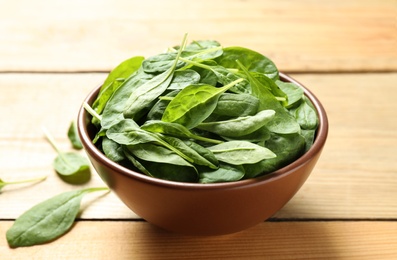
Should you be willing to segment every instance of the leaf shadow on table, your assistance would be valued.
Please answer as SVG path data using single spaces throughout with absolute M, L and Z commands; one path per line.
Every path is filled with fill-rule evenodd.
M 332 236 L 332 232 L 323 222 L 309 221 L 266 221 L 254 227 L 237 233 L 219 236 L 189 236 L 172 233 L 161 229 L 151 225 L 140 225 L 139 232 L 133 234 L 135 243 L 130 245 L 131 255 L 139 255 L 139 259 L 248 259 L 292 259 L 305 259 L 309 256 L 314 259 L 324 258 L 339 259 L 339 254 L 333 241 Z

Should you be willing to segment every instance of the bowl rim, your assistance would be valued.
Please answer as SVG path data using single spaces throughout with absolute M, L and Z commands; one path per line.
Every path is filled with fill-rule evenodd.
M 231 182 L 211 183 L 189 183 L 166 180 L 148 176 L 142 173 L 131 170 L 107 158 L 92 142 L 87 131 L 87 119 L 91 117 L 85 109 L 82 104 L 78 112 L 77 125 L 78 133 L 84 147 L 85 152 L 98 161 L 115 171 L 132 178 L 154 185 L 177 189 L 187 189 L 191 190 L 198 189 L 202 190 L 215 189 L 226 189 L 246 187 L 252 185 L 256 185 L 263 182 L 276 180 L 286 175 L 293 173 L 293 170 L 301 167 L 314 156 L 321 151 L 327 139 L 329 126 L 326 112 L 323 106 L 316 96 L 308 89 L 296 80 L 284 73 L 279 72 L 280 80 L 287 82 L 291 82 L 302 88 L 306 97 L 310 100 L 315 108 L 319 118 L 319 123 L 315 139 L 310 149 L 297 159 L 291 163 L 273 172 L 258 177 Z M 91 105 L 98 93 L 101 86 L 100 84 L 90 92 L 83 102 Z

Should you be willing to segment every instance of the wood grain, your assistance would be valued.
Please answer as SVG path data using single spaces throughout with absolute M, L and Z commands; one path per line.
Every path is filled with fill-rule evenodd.
M 329 137 L 321 158 L 309 179 L 296 195 L 274 218 L 293 219 L 395 219 L 397 215 L 397 162 L 395 158 L 397 143 L 397 124 L 395 120 L 395 104 L 397 73 L 383 74 L 296 74 L 291 75 L 312 90 L 323 103 L 328 113 L 330 124 Z M 0 142 L 0 177 L 5 180 L 10 180 L 49 175 L 46 181 L 32 185 L 5 187 L 0 197 L 0 219 L 14 219 L 33 205 L 62 191 L 81 188 L 63 183 L 56 175 L 51 166 L 55 153 L 43 137 L 41 126 L 46 126 L 53 134 L 62 149 L 67 150 L 71 148 L 65 135 L 70 122 L 75 117 L 84 97 L 105 78 L 106 74 L 23 74 L 11 73 L 0 75 L 0 103 L 3 111 L 12 111 L 1 115 Z M 138 217 L 122 204 L 113 193 L 105 196 L 93 195 L 81 216 L 84 219 L 133 219 Z M 103 186 L 103 183 L 95 173 L 92 179 L 86 186 Z
M 0 71 L 107 71 L 131 56 L 138 55 L 150 56 L 158 53 L 169 47 L 180 43 L 184 33 L 188 32 L 191 39 L 216 39 L 225 46 L 238 45 L 254 49 L 272 58 L 282 71 L 299 71 L 319 72 L 341 71 L 397 71 L 397 29 L 396 25 L 397 7 L 397 0 L 352 0 L 327 2 L 310 0 L 292 1 L 257 0 L 233 1 L 222 0 L 218 1 L 206 0 L 186 2 L 181 0 L 163 1 L 149 0 L 115 1 L 41 0 L 35 1 L 20 0 L 16 1 L 1 1 L 0 17 Z
M 0 251 L 3 259 L 115 259 L 116 255 L 118 259 L 306 259 L 380 259 L 385 260 L 397 258 L 397 222 L 264 222 L 255 227 L 242 232 L 230 235 L 215 237 L 196 237 L 184 236 L 166 232 L 152 226 L 144 222 L 77 222 L 74 227 L 68 234 L 49 244 L 25 248 L 9 249 L 4 236 L 0 236 Z M 0 233 L 4 233 L 11 226 L 12 222 L 0 222 Z

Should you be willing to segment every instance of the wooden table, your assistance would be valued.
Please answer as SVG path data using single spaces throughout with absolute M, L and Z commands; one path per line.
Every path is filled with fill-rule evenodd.
M 278 0 L 215 1 L 211 0 L 189 1 L 140 1 L 16 0 L 0 2 L 0 100 L 1 108 L 0 125 L 0 178 L 9 181 L 48 175 L 45 181 L 34 184 L 5 187 L 0 195 L 0 259 L 320 259 L 397 259 L 397 125 L 396 121 L 397 71 L 397 0 L 296 1 Z M 83 200 L 83 210 L 71 231 L 53 243 L 25 248 L 9 249 L 4 234 L 19 215 L 37 203 L 64 191 L 105 185 L 95 173 L 89 184 L 82 186 L 74 186 L 62 182 L 50 166 L 56 154 L 43 137 L 42 126 L 50 130 L 63 150 L 71 149 L 65 134 L 70 122 L 76 118 L 78 109 L 88 92 L 103 81 L 108 71 L 123 60 L 135 55 L 150 56 L 178 43 L 186 31 L 192 39 L 216 39 L 225 46 L 238 45 L 254 49 L 272 58 L 281 70 L 289 74 L 312 90 L 323 103 L 328 113 L 330 124 L 329 138 L 321 158 L 309 179 L 291 201 L 270 219 L 250 229 L 235 234 L 216 237 L 191 237 L 166 232 L 148 224 L 124 206 L 114 194 L 91 194 Z

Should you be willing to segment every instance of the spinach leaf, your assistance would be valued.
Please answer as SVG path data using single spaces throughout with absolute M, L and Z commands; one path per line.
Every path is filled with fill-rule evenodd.
M 136 88 L 127 101 L 126 106 L 123 112 L 124 118 L 129 118 L 138 119 L 137 114 L 143 109 L 147 107 L 167 89 L 173 77 L 175 69 L 176 69 L 179 57 L 181 53 L 182 49 L 180 49 L 176 57 L 173 61 L 173 65 L 168 69 L 162 73 L 156 76 L 142 85 Z M 182 47 L 186 41 L 186 35 L 183 40 Z
M 172 99 L 174 97 L 181 91 L 179 90 L 173 90 L 165 95 L 158 98 L 157 102 L 155 103 L 149 111 L 146 117 L 147 120 L 161 120 L 165 110 L 169 103 Z
M 54 139 L 51 135 L 46 128 L 42 128 L 47 139 L 58 155 L 53 162 L 53 166 L 60 178 L 66 182 L 73 184 L 82 184 L 87 182 L 91 179 L 90 163 L 87 158 L 84 157 L 80 154 L 73 152 L 64 152 L 60 151 L 56 144 Z
M 131 146 L 128 146 L 129 151 L 138 158 L 142 160 L 154 162 L 165 163 L 177 165 L 190 167 L 194 167 L 193 165 L 171 150 L 159 145 L 151 143 L 142 143 Z
M 196 84 L 200 82 L 200 74 L 193 70 L 189 69 L 185 70 L 179 71 L 175 71 L 174 75 L 170 84 L 168 87 L 169 90 L 175 90 L 175 89 L 179 90 L 184 88 L 192 84 Z
M 288 97 L 278 86 L 275 82 L 263 74 L 255 72 L 250 72 L 250 75 L 253 77 L 271 92 L 277 101 L 278 100 L 283 106 L 287 106 L 288 104 Z
M 110 139 L 105 136 L 102 140 L 102 149 L 104 153 L 106 156 L 107 157 L 113 161 L 118 162 L 123 161 L 125 158 L 122 145 L 121 145 L 114 141 Z
M 248 71 L 253 72 L 257 72 L 261 73 L 274 80 L 278 79 L 278 70 L 276 66 L 270 59 L 259 53 L 255 51 L 246 48 L 240 47 L 228 47 L 223 49 L 223 54 L 219 57 L 214 60 L 221 66 L 227 68 L 234 68 L 239 69 L 240 67 L 236 65 L 236 60 L 239 60 Z
M 7 181 L 7 182 L 0 179 L 0 194 L 2 189 L 2 188 L 7 185 L 11 185 L 27 183 L 34 182 L 39 182 L 44 180 L 48 177 L 46 176 L 43 177 L 31 179 L 22 180 L 14 181 Z
M 287 110 L 283 107 L 270 91 L 260 82 L 254 77 L 248 71 L 241 62 L 237 60 L 237 62 L 246 75 L 250 83 L 253 95 L 257 97 L 260 101 L 259 110 L 273 109 L 276 113 L 276 116 L 266 125 L 268 129 L 272 132 L 276 133 L 285 134 L 296 133 L 300 131 L 300 127 L 293 116 L 291 116 Z
M 133 164 L 144 170 L 143 172 L 150 176 L 173 181 L 192 182 L 196 182 L 198 178 L 198 173 L 196 168 L 191 164 L 172 151 L 163 147 L 154 144 L 146 143 L 127 147 L 128 151 L 135 156 L 140 159 L 139 161 L 128 155 L 128 159 L 132 160 Z
M 243 166 L 239 165 L 233 165 L 222 163 L 221 163 L 219 168 L 216 170 L 207 170 L 201 171 L 199 177 L 200 175 L 199 182 L 202 183 L 210 183 L 229 182 L 241 180 L 244 176 L 245 172 Z
M 7 231 L 6 236 L 7 242 L 12 248 L 36 245 L 46 243 L 58 238 L 70 230 L 79 211 L 81 201 L 84 195 L 91 192 L 107 190 L 109 188 L 87 188 L 87 189 L 65 192 L 40 203 L 36 205 L 18 217 L 11 228 Z
M 244 178 L 253 178 L 261 175 L 267 173 L 272 172 L 285 166 L 297 159 L 297 158 L 303 154 L 305 147 L 305 140 L 300 134 L 294 133 L 296 134 L 289 134 L 285 135 L 281 134 L 271 134 L 271 138 L 265 142 L 265 146 L 272 151 L 277 155 L 275 158 L 270 158 L 259 162 L 255 164 L 245 164 L 244 166 L 246 174 Z
M 212 113 L 216 106 L 220 95 L 244 79 L 239 79 L 221 88 L 219 88 L 209 85 L 192 85 L 185 88 L 174 97 L 165 110 L 163 115 L 162 120 L 166 122 L 173 122 L 178 123 L 190 129 L 198 125 Z
M 130 77 L 133 73 L 139 69 L 145 57 L 137 56 L 124 61 L 111 71 L 102 85 L 99 93 L 97 98 L 93 103 L 92 107 L 97 113 L 101 114 L 106 104 L 111 96 L 126 78 Z
M 285 106 L 288 108 L 294 107 L 295 105 L 299 103 L 299 101 L 303 98 L 304 94 L 304 93 L 303 89 L 296 85 L 292 83 L 283 82 L 279 80 L 277 80 L 276 83 L 284 93 L 286 93 L 288 97 L 288 104 Z
M 225 142 L 221 144 L 215 145 L 207 148 L 214 153 L 215 157 L 220 161 L 228 163 L 233 165 L 250 164 L 256 163 L 265 159 L 275 158 L 276 156 L 272 151 L 267 148 L 245 141 L 235 141 L 231 141 Z
M 181 140 L 177 138 L 168 136 L 169 137 L 165 136 L 162 138 L 171 145 L 180 151 L 188 157 L 190 158 L 192 163 L 198 165 L 206 166 L 213 169 L 217 169 L 218 167 L 217 165 L 218 163 L 215 156 L 213 154 L 212 158 L 214 158 L 216 162 L 214 165 L 213 160 L 207 160 L 207 158 L 201 155 L 198 151 L 199 148 L 201 150 L 199 151 L 208 150 L 204 152 L 207 157 L 210 153 L 213 153 L 211 151 L 203 147 L 194 149 L 190 146 Z
M 151 121 L 146 121 L 141 127 L 141 129 L 154 133 L 159 133 L 168 135 L 180 138 L 194 139 L 200 141 L 217 144 L 222 142 L 223 141 L 208 138 L 194 134 L 188 129 L 182 125 L 176 123 L 166 122 L 158 120 L 155 120 Z
M 216 62 L 212 61 L 206 62 L 198 62 L 190 60 L 184 58 L 180 58 L 180 61 L 181 60 L 191 65 L 191 66 L 195 66 L 212 72 L 216 77 L 218 82 L 223 85 L 227 85 L 231 83 L 241 79 L 242 78 L 238 75 L 237 75 L 228 69 L 224 67 L 217 65 Z M 230 88 L 230 91 L 237 93 L 250 93 L 248 82 L 242 80 L 238 82 L 234 84 L 235 85 Z
M 316 129 L 318 124 L 317 114 L 316 113 L 314 109 L 308 104 L 307 99 L 304 99 L 304 100 L 300 105 L 295 111 L 295 116 L 298 122 L 302 129 L 311 130 Z
M 201 156 L 214 165 L 219 165 L 219 163 L 214 154 L 208 149 L 202 146 L 195 142 L 188 140 L 183 140 L 184 143 L 189 147 L 197 152 Z
M 178 52 L 169 52 L 165 53 L 162 53 L 148 58 L 143 61 L 142 65 L 142 69 L 147 73 L 153 74 L 157 74 L 162 73 L 169 70 L 173 67 L 176 69 L 181 67 L 185 64 L 184 63 L 180 61 L 178 61 L 177 56 L 180 55 Z
M 273 117 L 274 119 L 275 111 L 273 110 L 263 110 L 252 116 L 246 116 L 224 121 L 208 122 L 200 123 L 197 128 L 211 132 L 215 133 L 221 136 L 232 137 L 237 137 L 246 135 L 251 133 L 259 129 L 267 124 Z
M 316 130 L 308 130 L 303 129 L 301 130 L 301 134 L 304 138 L 305 140 L 305 152 L 308 151 L 313 144 L 315 138 Z
M 200 75 L 200 79 L 199 83 L 215 86 L 217 85 L 218 79 L 215 73 L 211 70 L 210 70 L 195 66 L 191 67 L 191 69 L 195 71 Z
M 153 78 L 152 74 L 145 73 L 141 68 L 135 74 L 124 82 L 114 93 L 110 98 L 105 107 L 103 111 L 102 116 L 101 124 L 102 128 L 106 130 L 112 125 L 125 118 L 124 117 L 123 112 L 126 106 L 126 104 L 130 96 L 134 91 L 139 86 L 143 84 Z
M 213 114 L 231 117 L 241 117 L 250 115 L 254 115 L 257 113 L 260 101 L 259 99 L 249 94 L 242 94 L 224 93 L 219 97 L 217 105 L 214 110 Z
M 242 140 L 254 143 L 263 142 L 269 139 L 270 137 L 270 131 L 266 128 L 268 127 L 264 126 L 260 128 L 251 133 L 233 137 L 222 136 L 222 138 L 229 141 L 236 140 Z
M 135 158 L 133 154 L 129 151 L 128 146 L 123 146 L 123 148 L 124 154 L 129 161 L 137 168 L 137 170 L 144 174 L 145 174 L 148 176 L 154 177 L 143 165 L 137 158 Z
M 88 159 L 79 154 L 72 152 L 60 152 L 53 162 L 53 166 L 56 171 L 62 180 L 69 183 L 74 184 L 81 184 L 85 183 L 89 181 L 91 177 L 90 164 Z
M 74 121 L 72 121 L 68 130 L 67 134 L 69 139 L 71 143 L 73 148 L 79 150 L 83 148 L 80 138 L 79 138 L 76 125 Z
M 131 119 L 124 119 L 113 125 L 106 131 L 106 136 L 117 143 L 123 145 L 135 145 L 143 143 L 153 142 L 157 142 L 158 138 L 146 131 L 141 129 L 137 123 Z
M 180 166 L 178 165 L 163 163 L 156 163 L 141 161 L 142 165 L 150 172 L 151 176 L 161 179 L 166 180 L 181 182 L 197 182 L 198 176 L 197 170 L 193 167 Z
M 162 146 L 172 151 L 177 154 L 184 159 L 192 163 L 192 159 L 187 156 L 177 149 L 171 145 L 164 141 L 160 134 L 153 133 L 146 131 L 142 129 L 131 119 L 125 119 L 114 125 L 107 130 L 106 136 L 110 139 L 122 145 L 134 146 L 140 144 L 150 143 L 154 143 Z

